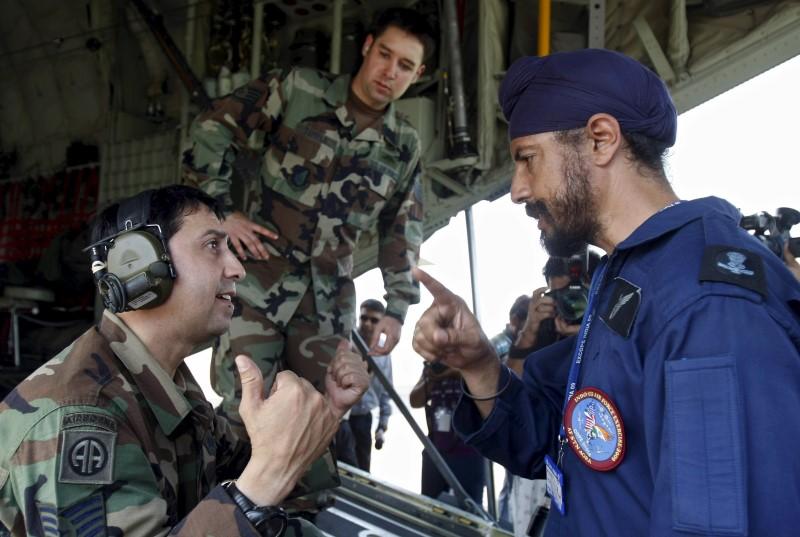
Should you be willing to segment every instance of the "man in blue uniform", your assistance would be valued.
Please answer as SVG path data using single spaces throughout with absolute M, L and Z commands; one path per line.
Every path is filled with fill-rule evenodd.
M 715 197 L 683 202 L 674 194 L 663 172 L 662 155 L 675 141 L 676 112 L 664 84 L 650 71 L 625 56 L 606 50 L 585 50 L 535 58 L 522 58 L 511 66 L 501 86 L 500 101 L 509 124 L 511 152 L 516 164 L 510 193 L 539 223 L 543 242 L 552 255 L 567 255 L 588 242 L 608 252 L 594 274 L 589 304 L 580 332 L 527 358 L 521 381 L 504 367 L 464 302 L 420 269 L 415 273 L 435 299 L 416 327 L 413 347 L 424 357 L 461 370 L 464 393 L 453 424 L 472 446 L 515 473 L 529 477 L 546 475 L 554 506 L 545 535 L 682 536 L 796 536 L 800 527 L 800 459 L 795 452 L 800 438 L 800 286 L 779 259 L 738 227 L 740 215 L 729 203 Z

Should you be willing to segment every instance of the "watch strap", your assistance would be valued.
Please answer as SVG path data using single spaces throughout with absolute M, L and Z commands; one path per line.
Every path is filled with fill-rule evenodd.
M 275 506 L 258 506 L 239 490 L 234 481 L 228 481 L 223 486 L 227 493 L 253 526 L 265 537 L 281 537 L 285 531 L 288 521 L 288 515 L 281 507 Z

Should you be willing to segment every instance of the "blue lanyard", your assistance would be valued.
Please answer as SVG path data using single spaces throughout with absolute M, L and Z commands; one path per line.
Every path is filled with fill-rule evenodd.
M 594 314 L 596 297 L 602 284 L 608 264 L 608 260 L 598 265 L 591 283 L 587 308 L 584 315 L 580 330 L 577 337 L 577 341 L 569 373 L 565 398 L 562 409 L 562 417 L 559 435 L 559 439 L 560 449 L 563 450 L 563 446 L 566 441 L 566 433 L 563 422 L 563 417 L 569 401 L 576 391 L 578 378 L 582 362 L 583 356 Z M 561 457 L 561 453 L 559 453 L 559 464 Z

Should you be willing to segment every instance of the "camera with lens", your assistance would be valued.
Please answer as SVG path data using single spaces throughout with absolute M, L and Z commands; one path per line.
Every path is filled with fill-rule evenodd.
M 424 366 L 428 368 L 432 374 L 436 375 L 440 375 L 444 373 L 448 368 L 448 366 L 438 361 L 432 362 L 424 362 Z
M 587 255 L 580 254 L 567 259 L 567 267 L 570 280 L 569 284 L 562 288 L 549 290 L 544 294 L 553 298 L 555 302 L 558 315 L 569 324 L 580 324 L 588 304 L 588 296 L 589 290 L 585 283 L 587 270 Z
M 743 216 L 740 222 L 740 227 L 753 232 L 753 236 L 779 257 L 782 259 L 784 246 L 788 243 L 790 253 L 796 257 L 800 257 L 800 238 L 790 238 L 790 231 L 792 227 L 800 222 L 800 211 L 790 208 L 782 207 L 777 209 L 775 217 L 766 212 L 761 212 L 747 216 Z

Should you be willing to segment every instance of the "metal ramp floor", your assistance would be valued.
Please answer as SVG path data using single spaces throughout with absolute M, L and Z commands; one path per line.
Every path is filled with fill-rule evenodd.
M 348 465 L 339 463 L 339 472 L 343 485 L 334 491 L 335 504 L 318 515 L 316 519 L 316 526 L 328 535 L 336 537 L 471 537 L 485 536 L 510 537 L 511 534 L 496 527 L 493 522 L 445 503 L 410 492 L 376 479 L 370 474 Z

